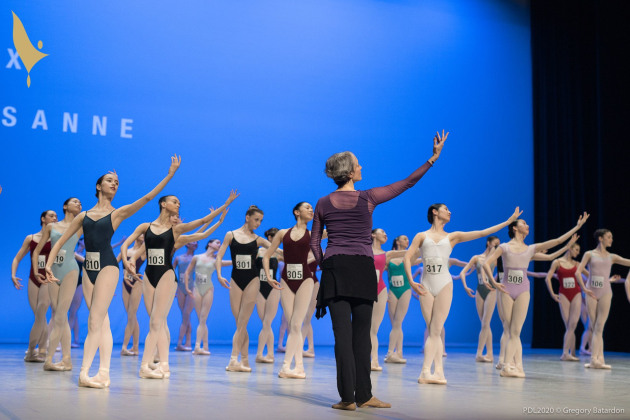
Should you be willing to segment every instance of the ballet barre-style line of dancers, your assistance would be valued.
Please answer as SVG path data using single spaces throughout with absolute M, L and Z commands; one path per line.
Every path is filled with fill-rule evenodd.
M 579 262 L 578 232 L 590 217 L 585 211 L 572 228 L 557 238 L 529 245 L 524 242 L 530 231 L 518 206 L 506 220 L 484 229 L 466 232 L 446 232 L 452 213 L 443 203 L 432 204 L 427 211 L 428 229 L 416 234 L 411 242 L 405 234 L 395 238 L 391 251 L 382 250 L 388 239 L 385 230 L 371 226 L 374 208 L 413 187 L 439 159 L 448 134 L 443 131 L 433 138 L 433 153 L 426 162 L 405 179 L 383 187 L 357 191 L 354 184 L 362 180 L 361 166 L 352 152 L 336 153 L 326 161 L 326 175 L 334 180 L 337 189 L 317 201 L 315 207 L 303 200 L 291 210 L 296 222 L 292 227 L 267 229 L 262 238 L 255 233 L 263 221 L 263 209 L 250 205 L 243 225 L 226 233 L 223 241 L 209 238 L 204 252 L 195 254 L 198 242 L 207 239 L 224 222 L 231 203 L 240 196 L 234 189 L 223 204 L 199 219 L 184 223 L 179 217 L 180 202 L 176 195 L 165 195 L 158 199 L 159 215 L 155 220 L 142 223 L 121 244 L 110 243 L 119 224 L 158 196 L 180 168 L 181 156 L 173 155 L 167 175 L 152 190 L 133 203 L 116 208 L 111 204 L 119 188 L 118 174 L 110 171 L 96 180 L 96 205 L 85 212 L 79 199 L 73 196 L 63 203 L 64 217 L 60 222 L 52 209 L 40 214 L 41 230 L 26 237 L 11 266 L 12 281 L 18 291 L 24 284 L 16 275 L 19 263 L 30 250 L 31 268 L 27 285 L 29 303 L 35 316 L 24 361 L 43 363 L 44 371 L 72 371 L 71 348 L 77 346 L 78 324 L 75 316 L 83 294 L 89 311 L 88 330 L 78 382 L 81 387 L 104 388 L 110 385 L 109 371 L 113 344 L 108 311 L 116 290 L 122 261 L 123 302 L 127 316 L 121 356 L 138 356 L 140 330 L 136 315 L 142 295 L 150 321 L 139 371 L 140 379 L 167 379 L 171 374 L 169 363 L 170 334 L 166 320 L 175 298 L 183 315 L 176 348 L 200 356 L 209 355 L 207 322 L 214 298 L 213 273 L 221 286 L 229 289 L 230 305 L 236 324 L 227 372 L 251 372 L 247 326 L 255 306 L 262 323 L 255 363 L 274 363 L 274 338 L 271 326 L 280 302 L 284 313 L 277 349 L 285 352 L 279 378 L 306 379 L 303 357 L 315 357 L 311 316 L 323 317 L 329 310 L 334 331 L 339 401 L 332 408 L 348 410 L 364 407 L 386 408 L 392 406 L 372 396 L 370 372 L 384 369 L 379 363 L 377 334 L 387 306 L 392 326 L 385 363 L 404 363 L 402 324 L 413 296 L 418 298 L 426 326 L 423 363 L 418 383 L 446 385 L 443 365 L 445 324 L 453 298 L 453 279 L 460 279 L 467 295 L 474 299 L 481 326 L 475 360 L 480 363 L 494 363 L 490 323 L 496 305 L 503 327 L 500 352 L 496 366 L 502 377 L 525 377 L 520 336 L 530 303 L 530 276 L 544 278 L 551 297 L 558 302 L 566 329 L 561 361 L 578 361 L 575 346 L 575 328 L 580 317 L 587 323 L 580 352 L 591 356 L 586 368 L 611 369 L 604 361 L 602 333 L 611 305 L 611 282 L 623 282 L 630 301 L 630 282 L 610 273 L 613 263 L 630 267 L 630 260 L 606 251 L 612 244 L 612 233 L 604 228 L 595 231 L 596 248 L 586 252 Z M 454 245 L 486 237 L 486 249 L 466 262 L 450 258 Z M 528 272 L 530 261 L 553 261 L 548 273 Z M 194 349 L 191 340 L 190 313 L 194 310 L 199 318 Z M 495 233 L 507 227 L 510 242 L 501 244 Z M 100 354 L 98 373 L 88 376 L 97 350 Z M 469 288 L 466 278 L 475 270 L 477 275 L 476 290 Z M 52 362 L 57 346 L 61 345 L 62 360 Z M 451 276 L 451 265 L 463 267 L 459 275 Z M 223 267 L 233 267 L 229 281 L 223 274 Z M 186 252 L 173 259 L 175 251 L 185 246 Z M 52 320 L 47 324 L 46 311 L 52 307 Z M 559 292 L 554 292 L 553 278 L 559 281 Z M 288 330 L 286 346 L 282 346 L 284 331 Z M 557 251 L 547 254 L 547 250 L 562 245 Z M 326 250 L 320 245 L 327 238 Z

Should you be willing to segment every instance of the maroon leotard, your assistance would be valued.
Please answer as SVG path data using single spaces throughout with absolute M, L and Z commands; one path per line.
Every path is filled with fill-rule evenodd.
M 309 270 L 310 270 L 313 277 L 314 282 L 318 282 L 318 279 L 316 274 L 317 270 L 317 265 L 318 267 L 317 261 L 313 261 L 313 262 L 309 264 Z
M 310 270 L 308 262 L 308 255 L 310 251 L 310 241 L 311 237 L 308 229 L 298 241 L 293 241 L 290 236 L 292 229 L 291 227 L 284 236 L 283 241 L 284 266 L 282 272 L 282 278 L 287 284 L 289 288 L 293 293 L 297 293 L 304 280 L 310 278 L 314 278 Z M 302 274 L 299 276 L 300 270 Z
M 39 255 L 45 257 L 44 264 L 47 260 L 49 254 L 51 250 L 51 242 L 48 240 L 41 250 Z M 35 276 L 34 272 L 34 268 L 32 265 L 32 257 L 31 259 L 31 267 L 29 277 L 30 280 L 39 288 L 43 283 L 38 280 Z M 35 242 L 32 238 L 29 245 L 31 258 L 33 252 L 37 246 L 39 242 Z M 46 276 L 45 268 L 38 269 L 38 273 L 44 276 Z
M 569 269 L 564 268 L 559 264 L 556 272 L 559 282 L 559 294 L 563 295 L 571 302 L 575 296 L 581 293 L 581 289 L 577 280 L 576 275 L 577 265 Z M 572 283 L 573 287 L 564 287 L 567 286 L 571 286 Z M 573 281 L 570 281 L 572 277 Z

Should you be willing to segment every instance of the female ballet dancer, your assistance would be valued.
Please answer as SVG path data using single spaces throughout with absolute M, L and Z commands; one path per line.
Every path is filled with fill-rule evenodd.
M 260 246 L 267 248 L 271 242 L 253 233 L 260 225 L 263 219 L 263 211 L 253 204 L 246 212 L 244 225 L 238 229 L 226 233 L 225 237 L 217 254 L 216 263 L 217 277 L 222 286 L 229 289 L 230 301 L 232 313 L 236 321 L 236 330 L 233 337 L 231 358 L 225 371 L 236 372 L 251 372 L 248 357 L 249 337 L 247 331 L 247 325 L 253 311 L 260 288 L 259 272 L 256 268 L 255 261 Z M 221 272 L 223 257 L 229 245 L 232 263 L 232 274 L 230 283 L 223 277 Z M 237 361 L 240 353 L 241 361 Z
M 208 334 L 207 319 L 213 302 L 214 288 L 212 281 L 212 275 L 215 270 L 216 256 L 221 244 L 219 239 L 210 239 L 206 246 L 206 252 L 193 257 L 184 274 L 185 291 L 194 299 L 195 307 L 199 320 L 196 336 L 196 342 L 195 347 L 192 353 L 196 355 L 210 355 L 208 343 Z M 223 222 L 225 216 L 223 213 L 218 223 L 213 226 L 211 233 Z M 193 270 L 195 273 L 194 282 L 197 284 L 191 289 L 191 281 Z M 223 261 L 224 266 L 231 265 L 231 261 Z
M 127 257 L 135 262 L 134 268 L 135 272 L 132 273 L 123 268 L 123 283 L 122 296 L 123 302 L 127 316 L 127 323 L 125 329 L 121 352 L 121 356 L 135 356 L 139 355 L 139 324 L 137 318 L 137 313 L 142 295 L 143 284 L 141 275 L 137 274 L 146 259 L 146 255 L 144 251 L 144 235 L 140 235 L 134 242 L 133 246 L 127 252 Z M 128 351 L 128 345 L 129 341 L 133 336 L 132 349 Z
M 187 293 L 184 284 L 183 278 L 198 246 L 197 240 L 186 244 L 186 253 L 178 256 L 174 260 L 173 266 L 178 270 L 178 275 L 179 279 L 177 292 L 176 294 L 178 306 L 180 310 L 182 319 L 179 331 L 179 335 L 176 347 L 176 351 L 192 351 L 191 333 L 192 329 L 191 324 L 191 314 L 195 306 L 193 295 Z M 191 281 L 189 284 L 191 291 L 195 286 L 195 282 Z
M 84 355 L 79 380 L 79 386 L 98 388 L 104 388 L 110 385 L 109 371 L 113 341 L 107 312 L 117 285 L 119 274 L 118 264 L 111 245 L 111 237 L 122 221 L 131 216 L 156 196 L 167 184 L 180 166 L 181 158 L 173 155 L 167 176 L 147 194 L 135 202 L 116 209 L 111 203 L 118 189 L 119 183 L 117 174 L 113 172 L 101 176 L 96 182 L 96 194 L 98 201 L 95 207 L 78 215 L 52 249 L 46 265 L 46 274 L 50 280 L 56 280 L 52 271 L 52 262 L 63 245 L 82 227 L 86 246 L 86 256 L 84 266 L 85 275 L 88 281 L 84 281 L 83 288 L 86 302 L 90 311 L 88 322 L 88 333 L 84 345 Z M 100 365 L 98 374 L 94 377 L 89 377 L 89 370 L 97 350 L 99 350 Z
M 377 299 L 373 307 L 370 333 L 372 350 L 371 351 L 371 371 L 382 371 L 382 367 L 378 364 L 378 338 L 377 334 L 383 319 L 388 299 L 388 291 L 385 283 L 383 279 L 383 273 L 387 268 L 389 262 L 395 256 L 404 256 L 405 251 L 383 251 L 382 246 L 387 240 L 387 234 L 382 228 L 372 229 L 372 250 L 374 257 L 374 263 L 378 282 L 377 291 Z M 393 317 L 390 311 L 390 319 Z M 396 243 L 396 237 L 393 242 Z
M 438 135 L 433 138 L 433 154 L 429 160 L 405 179 L 387 186 L 361 191 L 355 189 L 355 183 L 361 180 L 361 167 L 356 157 L 350 152 L 336 153 L 326 161 L 326 175 L 333 179 L 339 189 L 319 199 L 316 206 L 311 239 L 311 249 L 322 270 L 316 317 L 324 316 L 326 306 L 330 309 L 335 341 L 335 355 L 337 367 L 337 387 L 342 401 L 331 406 L 336 409 L 355 410 L 356 406 L 386 408 L 392 406 L 373 397 L 371 390 L 370 365 L 371 342 L 370 334 L 373 304 L 377 299 L 377 281 L 371 244 L 372 214 L 377 205 L 392 199 L 415 185 L 438 159 L 448 134 Z M 329 236 L 325 257 L 321 247 L 321 239 L 324 226 L 326 226 Z
M 182 234 L 188 232 L 212 221 L 219 213 L 223 212 L 238 195 L 233 190 L 224 204 L 216 210 L 200 219 L 187 223 L 172 224 L 171 217 L 179 213 L 180 203 L 177 197 L 173 195 L 162 196 L 159 201 L 160 214 L 154 222 L 140 224 L 123 245 L 121 250 L 124 264 L 128 271 L 134 273 L 134 267 L 129 264 L 127 254 L 127 248 L 139 235 L 144 233 L 147 259 L 143 285 L 143 292 L 146 304 L 150 309 L 150 329 L 145 342 L 145 347 L 139 373 L 139 377 L 147 379 L 161 379 L 170 377 L 170 370 L 168 362 L 169 349 L 168 334 L 165 327 L 168 314 L 172 305 L 177 287 L 177 281 L 171 262 L 176 242 Z M 155 369 L 150 368 L 149 363 L 153 360 L 156 347 L 160 358 L 159 366 Z
M 405 235 L 399 235 L 394 240 L 392 246 L 392 252 L 402 251 L 396 254 L 390 253 L 385 269 L 388 273 L 389 285 L 388 300 L 387 298 L 390 321 L 392 326 L 389 338 L 388 351 L 384 360 L 387 363 L 405 364 L 406 360 L 403 356 L 403 337 L 402 324 L 408 311 L 411 295 L 411 289 L 409 281 L 403 265 L 403 258 L 409 245 L 409 238 Z M 422 258 L 417 258 L 412 265 L 417 265 L 422 262 Z M 374 364 L 374 358 L 371 363 Z
M 432 228 L 416 235 L 404 258 L 405 271 L 408 277 L 412 279 L 411 266 L 411 261 L 417 251 L 421 250 L 424 267 L 421 283 L 417 283 L 412 280 L 411 285 L 420 296 L 421 310 L 429 332 L 424 348 L 424 361 L 418 383 L 446 384 L 442 363 L 443 347 L 441 333 L 450 309 L 453 287 L 451 275 L 448 270 L 448 260 L 454 246 L 460 243 L 478 239 L 498 231 L 518 219 L 521 213 L 517 207 L 509 219 L 502 223 L 479 231 L 447 233 L 444 229 L 445 224 L 450 221 L 451 213 L 444 204 L 434 204 L 429 207 L 427 217 Z M 430 371 L 433 364 L 435 365 L 434 374 Z
M 585 364 L 585 368 L 606 369 L 611 369 L 610 365 L 605 364 L 604 357 L 603 329 L 609 314 L 612 296 L 612 290 L 610 284 L 610 274 L 613 263 L 625 266 L 630 266 L 630 260 L 608 252 L 607 248 L 612 247 L 613 237 L 612 232 L 607 229 L 599 229 L 594 232 L 594 237 L 598 244 L 596 248 L 585 253 L 577 269 L 577 273 L 582 273 L 586 266 L 589 266 L 589 277 L 586 287 L 580 275 L 576 277 L 580 285 L 586 294 L 586 299 L 589 316 L 589 322 L 592 326 L 592 337 L 590 345 L 591 356 L 590 363 Z
M 34 266 L 40 274 L 45 274 L 44 269 L 50 250 L 50 242 L 45 242 L 38 257 L 36 266 L 31 265 L 28 286 L 28 300 L 35 317 L 33 325 L 30 332 L 28 349 L 24 358 L 25 362 L 33 362 L 42 363 L 45 361 L 48 337 L 46 314 L 50 305 L 50 296 L 48 291 L 49 287 L 48 283 L 42 283 L 35 275 Z M 51 223 L 57 222 L 57 213 L 51 210 L 46 210 L 40 216 L 40 220 L 41 230 L 34 234 L 28 235 L 25 239 L 20 249 L 12 261 L 11 272 L 12 280 L 15 288 L 19 290 L 23 287 L 21 283 L 22 279 L 16 276 L 17 269 L 20 262 L 30 249 L 31 256 L 41 239 L 43 234 L 44 227 Z M 37 345 L 39 351 L 35 350 Z
M 281 378 L 306 379 L 303 363 L 303 348 L 302 325 L 311 301 L 314 282 L 309 267 L 310 240 L 311 236 L 307 225 L 313 218 L 313 207 L 307 202 L 299 202 L 293 209 L 293 214 L 296 220 L 296 225 L 288 229 L 282 229 L 275 236 L 263 259 L 263 266 L 270 284 L 275 287 L 281 288 L 281 304 L 289 325 L 289 332 L 283 365 L 278 375 Z M 284 266 L 281 276 L 281 284 L 271 278 L 270 259 L 282 241 Z M 291 369 L 292 360 L 295 359 L 295 368 Z
M 316 309 L 317 297 L 320 285 L 317 275 L 318 266 L 316 261 L 312 261 L 309 265 L 309 269 L 313 276 L 314 285 L 311 299 L 307 313 L 302 328 L 302 334 L 307 346 L 307 350 L 303 351 L 303 357 L 311 358 L 315 358 L 314 347 L 314 340 L 312 324 L 312 319 Z M 308 259 L 314 258 L 311 253 Z
M 52 266 L 53 274 L 60 281 L 48 283 L 48 289 L 54 314 L 53 321 L 53 327 L 49 338 L 48 351 L 43 369 L 47 371 L 66 371 L 72 369 L 71 352 L 71 334 L 68 319 L 68 312 L 77 286 L 78 276 L 78 265 L 74 257 L 74 251 L 79 238 L 82 233 L 81 229 L 70 238 L 59 251 Z M 70 197 L 63 203 L 64 218 L 61 222 L 49 224 L 44 228 L 41 239 L 32 254 L 32 265 L 37 264 L 40 253 L 46 243 L 50 240 L 50 246 L 54 246 L 82 209 L 81 203 L 78 198 Z M 62 347 L 62 361 L 53 365 L 52 360 L 56 349 L 60 342 Z M 35 272 L 36 277 L 43 283 L 48 281 L 44 275 Z
M 263 258 L 265 248 L 259 248 L 256 260 L 256 267 L 259 271 L 260 287 L 256 300 L 256 305 L 257 311 L 262 323 L 262 327 L 258 337 L 258 345 L 256 359 L 256 363 L 274 363 L 274 336 L 271 325 L 276 315 L 278 309 L 280 298 L 280 291 L 272 286 L 268 281 L 263 266 Z M 272 256 L 269 261 L 272 278 L 276 281 L 279 262 L 278 257 Z M 265 231 L 265 236 L 270 243 L 279 229 L 274 227 Z M 267 356 L 263 355 L 265 345 L 267 348 Z
M 482 362 L 493 363 L 492 333 L 490 323 L 495 309 L 497 298 L 495 289 L 488 287 L 489 282 L 487 279 L 482 267 L 485 260 L 492 251 L 499 245 L 500 241 L 497 236 L 489 236 L 486 241 L 486 250 L 481 254 L 473 256 L 466 266 L 462 270 L 460 277 L 465 290 L 468 295 L 475 298 L 477 312 L 481 323 L 481 329 L 479 336 L 476 357 L 476 362 Z M 466 276 L 471 270 L 476 269 L 478 280 L 475 294 L 466 284 Z M 484 346 L 486 350 L 486 355 L 483 355 Z M 494 271 L 496 264 L 490 267 Z
M 580 252 L 580 245 L 575 242 L 561 258 L 554 260 L 546 278 L 546 282 L 549 293 L 554 300 L 559 303 L 561 315 L 565 326 L 565 330 L 561 360 L 566 361 L 579 361 L 579 358 L 575 356 L 575 329 L 580 317 L 582 302 L 581 290 L 578 281 L 575 279 L 583 273 L 588 276 L 588 272 L 584 271 L 578 274 L 577 270 L 579 263 L 576 259 Z M 555 295 L 551 282 L 555 274 L 559 282 L 559 292 Z
M 578 218 L 576 226 L 558 238 L 527 246 L 524 242 L 525 237 L 529 234 L 529 227 L 523 219 L 518 219 L 509 225 L 508 235 L 511 239 L 508 243 L 500 244 L 486 259 L 483 265 L 484 271 L 494 287 L 502 292 L 498 298 L 501 302 L 499 306 L 500 312 L 504 326 L 504 333 L 508 335 L 505 350 L 504 360 L 500 358 L 501 376 L 525 378 L 522 362 L 522 347 L 520 337 L 521 330 L 527 315 L 530 296 L 529 287 L 529 280 L 527 276 L 527 268 L 531 260 L 555 258 L 555 255 L 548 256 L 544 254 L 538 257 L 537 253 L 556 246 L 568 239 L 585 223 L 589 216 L 586 212 Z M 495 282 L 491 268 L 500 256 L 503 262 L 504 274 L 500 284 Z M 568 243 L 562 251 L 567 250 Z

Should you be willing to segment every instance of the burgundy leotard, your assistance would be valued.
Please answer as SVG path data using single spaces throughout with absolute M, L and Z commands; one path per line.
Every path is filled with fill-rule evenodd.
M 307 229 L 304 234 L 299 240 L 295 241 L 291 239 L 291 235 L 292 228 L 290 228 L 283 237 L 284 266 L 282 273 L 282 278 L 287 284 L 290 290 L 295 294 L 305 279 L 313 277 L 308 264 L 308 256 L 310 249 L 310 242 L 311 236 Z
M 318 282 L 318 279 L 316 274 L 318 265 L 317 261 L 314 261 L 309 264 L 309 268 L 313 277 L 314 282 Z
M 40 251 L 38 264 L 41 268 L 38 268 L 38 273 L 46 277 L 45 267 L 44 269 L 49 254 L 51 250 L 51 242 L 47 241 L 46 243 Z M 31 266 L 29 278 L 35 285 L 39 288 L 43 283 L 38 280 L 35 276 L 33 267 L 31 261 Z M 31 240 L 29 245 L 31 258 L 33 252 L 37 246 L 39 244 L 32 239 Z M 42 260 L 42 256 L 44 257 Z
M 581 293 L 581 289 L 578 282 L 576 278 L 577 265 L 569 269 L 564 268 L 559 264 L 556 272 L 559 282 L 559 294 L 563 295 L 571 302 L 575 296 Z

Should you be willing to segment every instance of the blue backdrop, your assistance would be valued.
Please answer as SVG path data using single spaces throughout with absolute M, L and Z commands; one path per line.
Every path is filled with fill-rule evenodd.
M 7 0 L 0 8 L 1 33 L 0 68 L 0 135 L 4 151 L 0 174 L 0 210 L 4 223 L 0 260 L 6 277 L 0 288 L 0 342 L 26 342 L 33 318 L 24 289 L 16 292 L 9 279 L 11 261 L 25 236 L 39 230 L 38 215 L 49 207 L 61 214 L 61 204 L 68 196 L 79 196 L 87 210 L 94 205 L 94 181 L 109 169 L 118 171 L 121 186 L 113 205 L 124 205 L 146 193 L 166 174 L 171 153 L 182 154 L 182 167 L 164 192 L 181 198 L 181 216 L 187 220 L 202 216 L 209 205 L 221 205 L 232 187 L 242 192 L 216 237 L 242 225 L 246 208 L 254 203 L 266 212 L 259 234 L 269 227 L 291 227 L 291 207 L 300 200 L 315 201 L 335 187 L 323 173 L 324 160 L 335 151 L 352 150 L 364 167 L 360 189 L 387 184 L 406 176 L 430 156 L 432 134 L 443 127 L 451 132 L 440 161 L 413 190 L 375 210 L 373 226 L 385 228 L 390 237 L 427 230 L 426 207 L 435 202 L 446 202 L 453 213 L 448 231 L 482 228 L 505 220 L 519 204 L 531 225 L 533 205 L 532 110 L 529 11 L 526 1 L 480 1 L 272 0 L 157 2 L 56 2 Z M 451 313 L 446 323 L 447 343 L 475 343 L 479 328 L 474 302 L 456 281 Z M 42 42 L 40 50 L 48 55 L 32 68 L 30 89 L 24 64 L 14 57 L 12 10 L 20 17 L 33 45 Z M 215 281 L 215 300 L 209 319 L 211 341 L 230 341 L 236 324 L 229 310 L 228 292 Z M 413 301 L 404 324 L 405 343 L 421 343 L 424 327 L 417 301 Z M 114 340 L 121 342 L 126 318 L 119 287 L 110 309 Z M 135 226 L 158 216 L 154 201 L 120 226 L 114 240 L 130 234 Z M 333 341 L 329 318 L 314 323 L 316 343 L 325 345 Z M 484 250 L 485 240 L 457 246 L 452 255 L 464 260 Z M 168 319 L 173 338 L 177 336 L 181 316 L 175 304 Z M 254 312 L 248 329 L 254 342 L 261 324 Z M 386 343 L 390 327 L 387 315 L 380 329 L 380 343 Z M 84 303 L 80 312 L 82 340 L 86 333 L 87 310 Z M 148 320 L 142 303 L 139 312 L 143 341 Z M 18 276 L 28 278 L 28 259 L 20 264 Z M 525 343 L 532 338 L 529 318 L 522 335 Z M 492 326 L 497 340 L 500 325 L 496 314 Z

